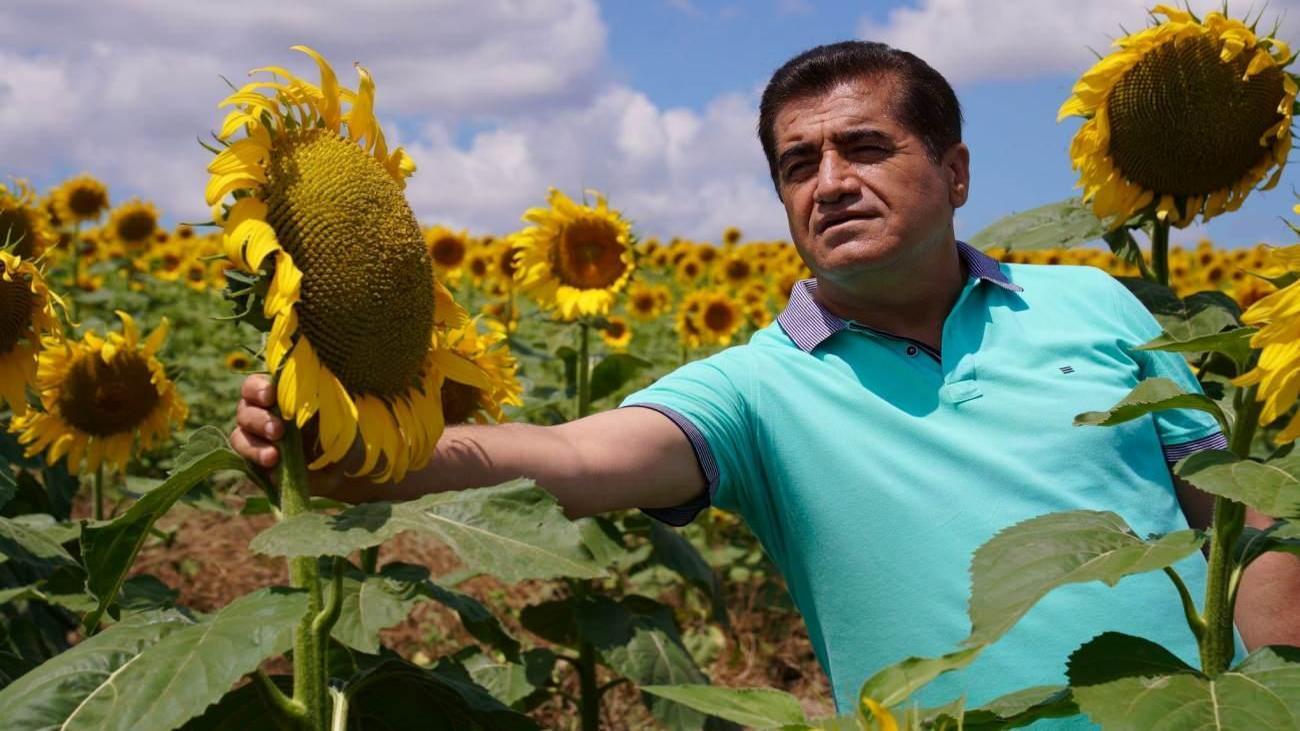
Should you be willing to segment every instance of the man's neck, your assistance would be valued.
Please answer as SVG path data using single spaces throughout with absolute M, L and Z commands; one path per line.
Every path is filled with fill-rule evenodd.
M 860 273 L 850 281 L 837 281 L 827 277 L 819 277 L 815 298 L 826 310 L 840 317 L 874 329 L 918 340 L 936 349 L 940 348 L 943 323 L 960 294 L 968 273 L 953 241 L 948 246 L 940 246 L 931 254 L 902 262 L 896 267 Z

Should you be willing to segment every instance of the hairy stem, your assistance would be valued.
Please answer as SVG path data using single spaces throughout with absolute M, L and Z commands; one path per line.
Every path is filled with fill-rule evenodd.
M 327 696 L 321 649 L 314 626 L 323 604 L 317 560 L 314 556 L 292 558 L 289 565 L 291 586 L 309 591 L 309 605 L 297 628 L 294 646 L 294 701 L 306 707 L 306 724 L 313 729 L 325 729 Z M 279 445 L 281 456 L 276 468 L 281 492 L 281 512 L 284 520 L 310 511 L 310 494 L 301 433 L 292 419 L 285 419 L 285 434 Z
M 1223 497 L 1216 497 L 1208 567 L 1204 618 L 1206 625 L 1206 632 L 1200 646 L 1202 671 L 1212 677 L 1228 669 L 1235 652 L 1234 629 L 1235 595 L 1233 577 L 1236 572 L 1233 550 L 1244 526 L 1246 506 Z M 1231 436 L 1230 450 L 1240 459 L 1248 459 L 1261 405 L 1256 400 L 1256 385 L 1243 391 L 1239 390 L 1234 397 L 1236 417 Z
M 1152 269 L 1156 279 L 1161 285 L 1169 286 L 1169 268 L 1168 253 L 1170 226 L 1168 222 L 1156 220 L 1152 222 L 1151 245 Z
M 93 516 L 96 521 L 100 521 L 104 519 L 103 483 L 104 482 L 103 467 L 101 464 L 97 469 L 94 476 L 92 486 L 93 512 Z
M 305 707 L 286 696 L 268 675 L 260 668 L 254 672 L 254 681 L 265 699 L 279 714 L 276 720 L 278 726 L 285 728 L 297 728 L 304 724 L 306 719 L 306 711 Z
M 577 414 L 579 419 L 590 414 L 590 377 L 589 344 L 590 325 L 583 321 L 579 326 L 578 381 L 577 385 L 578 405 Z

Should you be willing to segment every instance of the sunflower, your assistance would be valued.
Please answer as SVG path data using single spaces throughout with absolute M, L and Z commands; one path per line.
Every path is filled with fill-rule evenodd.
M 27 457 L 48 450 L 45 458 L 51 465 L 66 455 L 68 470 L 80 474 L 84 456 L 86 472 L 93 473 L 102 466 L 121 473 L 130 457 L 138 434 L 142 449 L 148 450 L 170 437 L 172 427 L 182 424 L 188 411 L 156 355 L 168 332 L 166 319 L 142 342 L 135 320 L 123 311 L 116 312 L 123 322 L 122 333 L 110 332 L 105 339 L 90 331 L 79 342 L 45 339 L 39 358 L 36 383 L 43 411 L 32 410 L 12 421 L 10 429 L 26 447 Z
M 638 281 L 633 283 L 629 286 L 627 294 L 626 311 L 632 317 L 638 320 L 646 322 L 655 320 L 662 314 L 663 308 L 658 294 L 655 288 Z
M 6 405 L 16 414 L 25 413 L 28 408 L 25 389 L 35 381 L 37 368 L 37 355 L 43 336 L 58 336 L 59 330 L 54 307 L 63 304 L 61 299 L 48 289 L 41 272 L 32 262 L 8 252 L 0 251 L 0 409 Z
M 741 229 L 735 226 L 727 226 L 722 233 L 722 243 L 726 246 L 736 246 L 741 240 L 743 235 Z
M 225 356 L 225 366 L 232 371 L 241 372 L 249 370 L 252 366 L 252 360 L 246 352 L 242 351 L 232 351 Z
M 624 351 L 630 343 L 632 332 L 628 322 L 625 318 L 616 315 L 607 317 L 604 325 L 600 331 L 603 342 L 611 349 L 617 351 Z
M 745 315 L 740 303 L 724 292 L 702 292 L 695 318 L 695 324 L 703 344 L 714 344 L 729 345 L 733 337 L 745 322 Z
M 1262 286 L 1255 287 L 1251 295 L 1256 299 L 1242 315 L 1242 322 L 1260 328 L 1251 338 L 1250 346 L 1261 351 L 1255 367 L 1232 381 L 1237 387 L 1258 385 L 1257 400 L 1265 402 L 1258 421 L 1261 425 L 1271 423 L 1286 413 L 1300 395 L 1300 280 L 1265 295 Z M 1300 244 L 1273 250 L 1274 260 L 1291 272 L 1300 272 Z M 1276 443 L 1283 444 L 1300 437 L 1300 412 L 1296 413 L 1279 434 L 1274 437 Z
M 461 267 L 465 262 L 469 248 L 469 240 L 466 231 L 456 232 L 441 226 L 435 226 L 424 231 L 425 241 L 436 273 L 443 281 L 454 282 L 460 279 L 462 271 Z
M 109 194 L 106 185 L 91 175 L 82 174 L 64 181 L 51 192 L 52 205 L 61 224 L 71 225 L 98 220 L 109 207 Z
M 26 181 L 16 180 L 13 190 L 0 182 L 0 249 L 8 249 L 14 254 L 24 259 L 34 259 L 39 257 L 58 240 L 50 225 L 48 215 L 36 199 L 35 194 Z
M 713 265 L 713 274 L 715 282 L 733 288 L 738 288 L 748 282 L 755 272 L 755 268 L 748 255 L 742 250 L 732 250 L 721 256 Z
M 677 333 L 682 346 L 689 348 L 699 347 L 703 341 L 703 335 L 698 323 L 699 315 L 703 310 L 704 304 L 709 296 L 709 292 L 697 291 L 686 295 L 681 301 L 674 319 L 674 329 Z
M 160 216 L 158 211 L 152 203 L 142 201 L 137 198 L 113 209 L 104 231 L 111 246 L 115 247 L 119 255 L 131 255 L 141 253 L 153 245 L 158 228 Z
M 209 165 L 208 203 L 214 206 L 233 193 L 235 201 L 214 211 L 223 228 L 224 253 L 236 266 L 253 273 L 268 263 L 274 268 L 262 311 L 272 322 L 266 345 L 266 366 L 275 375 L 280 412 L 301 426 L 316 417 L 320 456 L 308 466 L 316 470 L 342 459 L 359 436 L 366 450 L 359 472 L 380 481 L 400 480 L 408 470 L 427 465 L 443 427 L 440 394 L 445 377 L 482 388 L 488 385 L 483 372 L 442 345 L 439 328 L 459 328 L 467 318 L 435 276 L 424 238 L 402 191 L 415 165 L 400 147 L 390 151 L 373 112 L 375 87 L 368 71 L 358 65 L 359 91 L 342 88 L 328 62 L 311 48 L 293 47 L 313 58 L 320 71 L 319 87 L 277 67 L 261 69 L 286 79 L 282 82 L 252 82 L 221 102 L 231 108 L 217 136 L 229 145 Z M 242 128 L 244 137 L 231 140 Z
M 476 247 L 465 258 L 464 270 L 469 276 L 472 285 L 477 288 L 482 287 L 492 269 L 494 251 L 486 247 Z
M 675 272 L 675 277 L 678 283 L 684 285 L 689 285 L 695 283 L 706 270 L 705 262 L 695 253 L 691 253 L 684 256 L 677 262 Z
M 1058 114 L 1058 121 L 1073 115 L 1087 118 L 1071 143 L 1072 166 L 1081 173 L 1079 184 L 1096 215 L 1116 228 L 1139 213 L 1154 212 L 1159 220 L 1180 226 L 1188 226 L 1199 213 L 1204 221 L 1239 207 L 1251 190 L 1273 171 L 1263 189 L 1276 185 L 1291 147 L 1292 112 L 1298 86 L 1284 68 L 1293 60 L 1286 44 L 1274 38 L 1257 36 L 1251 26 L 1214 11 L 1201 20 L 1189 12 L 1158 4 L 1151 13 L 1165 18 L 1156 25 L 1115 41 L 1116 51 L 1103 58 L 1079 79 Z
M 605 198 L 597 194 L 595 207 L 575 203 L 561 192 L 552 188 L 548 196 L 549 208 L 532 208 L 525 213 L 523 219 L 534 224 L 517 235 L 522 250 L 516 259 L 522 291 L 530 295 L 543 307 L 556 309 L 564 321 L 583 316 L 600 316 L 608 313 L 617 295 L 627 283 L 634 267 L 630 226 L 618 211 L 609 208 Z
M 456 424 L 469 422 L 486 423 L 489 419 L 499 423 L 507 420 L 501 406 L 506 405 L 522 406 L 522 387 L 516 375 L 517 364 L 506 343 L 504 327 L 494 322 L 490 323 L 486 333 L 480 333 L 473 320 L 449 331 L 446 339 L 450 348 L 460 356 L 478 366 L 486 375 L 487 386 L 474 386 L 448 379 L 444 381 L 441 392 L 442 409 L 447 423 Z
M 494 259 L 494 272 L 497 278 L 507 287 L 512 287 L 518 271 L 516 261 L 522 249 L 515 234 L 497 240 L 493 243 Z

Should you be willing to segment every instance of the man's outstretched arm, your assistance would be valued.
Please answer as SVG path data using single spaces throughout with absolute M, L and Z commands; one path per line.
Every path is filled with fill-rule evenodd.
M 689 502 L 704 490 L 706 483 L 688 439 L 668 417 L 648 408 L 624 408 L 604 412 L 556 426 L 521 424 L 451 426 L 446 428 L 429 465 L 396 484 L 376 484 L 367 479 L 347 477 L 345 469 L 337 467 L 312 474 L 312 490 L 316 494 L 356 503 L 379 500 L 410 500 L 428 493 L 498 484 L 521 476 L 530 478 L 556 497 L 570 519 L 621 509 L 671 507 Z M 271 413 L 275 394 L 267 376 L 258 374 L 245 379 L 231 443 L 238 453 L 262 467 L 273 466 L 279 458 L 274 442 L 284 435 L 284 424 Z

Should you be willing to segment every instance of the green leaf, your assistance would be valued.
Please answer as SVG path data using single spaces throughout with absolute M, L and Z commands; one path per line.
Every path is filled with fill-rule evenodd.
M 556 356 L 562 360 L 564 367 L 565 396 L 568 398 L 575 398 L 577 391 L 577 366 L 578 352 L 570 346 L 562 346 L 555 351 Z
M 367 575 L 347 563 L 342 582 L 342 602 L 339 617 L 330 634 L 340 642 L 363 652 L 375 654 L 380 651 L 379 631 L 403 622 L 414 606 L 425 599 L 410 582 L 395 582 L 378 575 Z M 322 566 L 328 566 L 328 562 L 322 562 Z
M 977 233 L 968 240 L 971 245 L 984 251 L 1003 248 L 1015 251 L 1072 247 L 1099 239 L 1106 233 L 1106 227 L 1078 197 L 1072 197 L 1067 199 L 1003 217 Z
M 1283 521 L 1278 521 L 1266 529 L 1262 530 L 1247 526 L 1242 531 L 1234 548 L 1234 561 L 1244 567 L 1247 566 L 1260 556 L 1269 552 L 1282 552 L 1300 556 L 1300 525 Z
M 1069 686 L 1038 686 L 1010 693 L 993 700 L 978 708 L 966 710 L 962 720 L 965 731 L 991 731 L 995 729 L 1018 728 L 1042 719 L 1071 717 L 1079 715 L 1080 711 L 1074 701 Z
M 1186 392 L 1172 380 L 1164 378 L 1147 378 L 1140 382 L 1120 401 L 1106 411 L 1085 412 L 1075 416 L 1074 425 L 1088 425 L 1111 426 L 1133 420 L 1154 412 L 1180 408 L 1204 411 L 1214 416 L 1225 434 L 1231 433 L 1220 407 L 1206 395 Z
M 143 628 L 132 619 L 124 621 L 37 668 L 0 693 L 0 703 L 8 710 L 13 708 L 24 721 L 8 727 L 16 730 L 56 727 L 69 731 L 88 730 L 103 731 L 176 728 L 225 694 L 241 676 L 256 669 L 263 660 L 289 649 L 295 624 L 307 608 L 307 593 L 271 588 L 240 597 L 203 622 L 194 622 L 173 614 L 147 614 L 140 617 L 169 617 L 164 623 L 174 625 L 165 632 Z M 112 652 L 100 651 L 79 662 L 83 646 L 103 639 Z M 124 644 L 109 640 L 122 635 L 126 625 Z
M 1039 516 L 1002 530 L 976 551 L 971 564 L 972 590 L 970 605 L 972 632 L 967 644 L 991 643 L 1012 627 L 1039 599 L 1058 586 L 1100 580 L 1112 586 L 1125 576 L 1164 568 L 1197 551 L 1207 538 L 1194 530 L 1175 531 L 1149 542 L 1138 538 L 1122 518 L 1111 512 L 1073 511 Z
M 402 532 L 413 531 L 433 536 L 450 546 L 470 568 L 512 582 L 528 579 L 567 576 L 593 578 L 604 574 L 585 549 L 578 528 L 565 519 L 554 498 L 527 480 L 517 480 L 494 487 L 436 493 L 405 503 L 376 502 L 359 505 L 335 515 L 305 513 L 276 524 L 254 538 L 250 546 L 257 552 L 277 556 L 344 556 L 363 548 L 378 545 Z
M 420 729 L 424 731 L 536 731 L 539 727 L 529 718 L 508 708 L 476 683 L 463 668 L 447 661 L 430 671 L 403 661 L 389 659 L 359 674 L 345 690 L 349 697 L 349 728 L 383 731 L 403 731 L 407 729 Z
M 1208 450 L 1195 453 L 1179 461 L 1175 467 L 1175 472 L 1200 490 L 1245 504 L 1266 515 L 1278 517 L 1300 516 L 1300 454 L 1294 453 L 1262 463 L 1251 460 L 1243 460 L 1227 450 Z
M 17 494 L 17 482 L 8 465 L 5 461 L 0 461 L 0 510 Z
M 757 688 L 734 689 L 695 684 L 678 685 L 642 685 L 640 690 L 674 702 L 708 715 L 758 729 L 776 729 L 789 726 L 809 723 L 797 698 L 787 693 L 775 689 Z
M 703 591 L 711 601 L 714 621 L 726 626 L 728 622 L 725 598 L 718 575 L 689 540 L 676 531 L 656 521 L 650 521 L 650 536 L 653 549 L 652 560 L 677 573 L 691 584 Z
M 77 563 L 67 551 L 57 542 L 38 530 L 32 528 L 19 520 L 0 517 L 0 565 L 10 562 L 24 567 L 43 577 L 47 576 L 60 567 L 78 567 Z
M 222 697 L 218 702 L 208 707 L 203 714 L 191 719 L 181 727 L 181 731 L 230 731 L 234 729 L 241 731 L 283 731 L 277 712 L 256 683 L 247 683 Z M 293 677 L 286 675 L 272 676 L 272 681 L 288 696 L 292 695 Z
M 124 667 L 139 657 L 142 652 L 173 632 L 194 625 L 194 621 L 176 612 L 163 612 L 131 617 L 99 634 L 88 638 L 16 679 L 0 691 L 0 707 L 5 709 L 5 727 L 11 731 L 62 728 L 81 703 L 114 679 Z
M 911 657 L 886 667 L 869 678 L 861 687 L 859 693 L 859 699 L 871 699 L 887 708 L 897 706 L 919 689 L 943 674 L 969 665 L 984 649 L 982 645 L 968 648 L 934 658 Z
M 1240 305 L 1223 291 L 1204 291 L 1193 294 L 1186 298 L 1181 298 L 1170 288 L 1143 278 L 1129 277 L 1118 277 L 1119 281 L 1150 311 L 1162 328 L 1174 332 L 1184 332 L 1188 322 L 1196 315 L 1206 309 L 1218 309 L 1228 314 L 1231 319 L 1222 321 L 1227 325 L 1240 325 Z M 1208 319 L 1202 325 L 1213 321 Z
M 579 602 L 576 611 L 576 623 L 579 636 L 596 647 L 603 662 L 620 675 L 639 685 L 707 684 L 707 679 L 698 668 L 682 643 L 670 608 L 647 598 L 633 595 L 616 602 L 605 596 L 587 595 Z M 648 708 L 660 722 L 673 729 L 701 729 L 705 720 L 697 711 L 662 698 L 642 696 Z
M 12 602 L 35 598 L 39 599 L 42 595 L 38 583 L 24 586 L 0 589 L 0 605 Z
M 431 598 L 456 612 L 467 631 L 478 640 L 493 647 L 503 653 L 508 660 L 515 661 L 519 660 L 520 642 L 512 636 L 496 615 L 474 597 L 431 581 L 426 581 L 420 587 Z
M 455 658 L 466 670 L 477 684 L 484 688 L 503 704 L 519 709 L 545 700 L 549 695 L 546 687 L 551 678 L 557 658 L 553 652 L 544 648 L 533 649 L 521 654 L 521 662 L 501 661 L 474 646 L 457 653 Z
M 130 568 L 156 520 L 164 514 L 194 485 L 212 473 L 222 470 L 247 470 L 245 461 L 229 447 L 225 436 L 214 427 L 202 427 L 191 435 L 190 440 L 175 458 L 175 467 L 165 482 L 136 501 L 125 513 L 106 523 L 88 524 L 82 530 L 82 553 L 88 573 L 87 588 L 99 601 L 99 606 L 84 617 L 83 626 L 89 630 L 95 628 L 103 614 L 113 602 Z
M 1074 697 L 1081 710 L 1104 728 L 1136 731 L 1157 728 L 1215 729 L 1225 731 L 1250 731 L 1300 728 L 1300 649 L 1280 646 L 1258 648 L 1238 666 L 1211 679 L 1193 669 L 1161 647 L 1144 639 L 1108 632 L 1084 645 L 1070 657 L 1069 672 Z
M 1238 366 L 1239 370 L 1245 366 L 1253 351 L 1250 344 L 1251 337 L 1258 331 L 1254 327 L 1240 327 L 1225 332 L 1213 331 L 1199 323 L 1188 322 L 1192 333 L 1182 336 L 1166 331 L 1156 338 L 1140 346 L 1138 350 L 1157 350 L 1177 352 L 1216 352 L 1221 353 L 1233 360 Z M 1216 321 L 1230 316 L 1218 309 L 1207 309 L 1196 315 L 1194 320 L 1205 321 Z M 1197 329 L 1206 330 L 1197 334 Z
M 119 603 L 123 610 L 129 612 L 139 612 L 172 608 L 179 595 L 179 591 L 170 587 L 156 577 L 148 574 L 141 574 L 130 578 L 125 581 L 120 592 Z
M 570 596 L 562 599 L 548 601 L 524 607 L 520 615 L 520 621 L 525 629 L 552 643 L 569 646 L 576 646 L 578 642 L 578 631 L 576 623 L 576 609 L 577 601 Z
M 622 535 L 618 528 L 610 519 L 603 516 L 593 516 L 578 519 L 574 522 L 579 528 L 584 544 L 597 562 L 603 566 L 614 566 L 624 568 L 622 563 L 630 553 L 622 542 Z
M 652 362 L 627 353 L 615 353 L 606 356 L 592 369 L 590 384 L 591 393 L 590 398 L 593 403 L 616 392 L 643 370 L 653 366 Z

